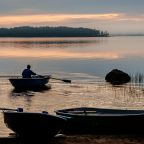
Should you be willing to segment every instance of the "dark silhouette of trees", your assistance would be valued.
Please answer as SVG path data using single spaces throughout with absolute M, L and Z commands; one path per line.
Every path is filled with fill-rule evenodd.
M 0 28 L 0 37 L 105 37 L 109 36 L 109 33 L 106 31 L 102 31 L 94 29 L 86 28 L 78 27 L 80 28 L 66 27 L 47 27 L 49 26 L 43 27 L 36 27 L 25 26 L 21 27 L 5 28 Z

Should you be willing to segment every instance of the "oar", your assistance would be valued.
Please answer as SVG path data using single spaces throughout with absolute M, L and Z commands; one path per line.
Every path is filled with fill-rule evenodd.
M 12 111 L 23 112 L 23 108 L 12 109 L 10 108 L 0 108 L 0 110 L 5 111 L 9 111 L 7 110 Z
M 50 76 L 51 79 L 60 80 L 66 83 L 71 83 L 71 80 L 66 79 L 62 79 L 51 77 Z
M 51 79 L 59 80 L 64 82 L 67 83 L 71 83 L 71 80 L 66 79 L 62 79 L 53 77 L 50 75 L 46 75 L 41 77 L 47 77 Z M 40 74 L 40 76 L 41 76 L 41 75 Z
M 18 111 L 18 109 L 5 108 L 0 108 L 0 110 L 4 110 L 3 111 L 7 110 L 14 111 Z
M 46 76 L 41 75 L 37 75 L 42 78 L 45 77 L 47 77 L 53 79 L 62 81 L 66 83 L 71 83 L 71 80 L 65 79 L 55 78 L 50 75 L 44 75 Z M 8 77 L 21 77 L 19 76 L 5 76 Z M 1 110 L 1 109 L 0 108 L 0 110 Z

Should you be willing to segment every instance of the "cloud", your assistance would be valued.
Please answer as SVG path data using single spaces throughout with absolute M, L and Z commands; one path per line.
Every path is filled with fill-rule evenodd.
M 117 18 L 119 15 L 120 14 L 112 13 L 109 13 L 105 14 L 47 14 L 31 15 L 18 15 L 10 16 L 12 15 L 8 16 L 0 16 L 1 23 L 0 24 L 2 26 L 11 26 L 17 24 L 15 25 L 20 24 L 18 25 L 25 24 L 34 24 L 54 22 L 63 22 L 63 23 L 67 21 L 73 20 L 77 21 L 86 20 L 109 20 Z
M 143 29 L 144 21 L 144 16 L 143 12 L 141 15 L 130 15 L 123 13 L 104 13 L 106 14 L 101 13 L 98 14 L 37 14 L 13 15 L 1 15 L 0 18 L 1 22 L 0 23 L 0 27 L 6 27 L 23 26 L 27 25 L 32 26 L 63 26 L 82 27 L 95 28 L 97 29 L 106 30 L 111 33 L 116 32 L 135 32 L 144 32 L 144 27 Z

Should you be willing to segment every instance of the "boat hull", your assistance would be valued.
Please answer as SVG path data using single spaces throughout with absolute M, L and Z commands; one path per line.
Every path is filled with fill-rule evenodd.
M 44 86 L 49 82 L 49 78 L 45 77 L 46 78 L 13 78 L 9 79 L 10 82 L 15 89 L 27 89 L 30 88 L 28 89 L 35 88 L 40 88 Z
M 144 111 L 142 110 L 118 110 L 108 109 L 88 108 L 73 108 L 75 109 L 70 109 L 60 110 L 56 111 L 56 114 L 58 115 L 65 116 L 63 117 L 67 118 L 67 123 L 65 127 L 62 132 L 62 133 L 69 134 L 144 134 Z
M 25 138 L 49 138 L 53 137 L 64 127 L 66 119 L 65 121 L 65 119 L 60 117 L 61 116 L 56 116 L 43 113 L 18 112 L 6 111 L 7 112 L 3 112 L 4 116 L 4 122 L 8 128 L 15 132 L 18 137 Z

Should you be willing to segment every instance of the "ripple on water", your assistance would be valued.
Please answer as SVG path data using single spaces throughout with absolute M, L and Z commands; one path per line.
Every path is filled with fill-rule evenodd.
M 53 112 L 58 109 L 68 108 L 75 107 L 87 107 L 85 106 L 92 107 L 101 107 L 110 108 L 133 109 L 143 109 L 144 99 L 144 90 L 142 85 L 140 86 L 132 84 L 128 84 L 120 86 L 113 86 L 107 83 L 102 79 L 95 76 L 93 76 L 85 74 L 80 74 L 76 73 L 78 74 L 66 74 L 61 75 L 62 78 L 71 79 L 73 83 L 65 83 L 61 81 L 55 80 L 50 80 L 49 84 L 51 87 L 50 89 L 46 89 L 41 91 L 34 91 L 30 90 L 26 91 L 18 91 L 20 92 L 15 91 L 11 85 L 6 78 L 4 79 L 0 79 L 0 96 L 1 102 L 0 107 L 11 108 L 23 107 L 25 112 L 26 111 L 39 112 L 44 111 L 42 110 L 47 111 L 52 114 L 56 114 Z M 10 130 L 5 127 L 3 120 L 3 116 L 1 112 L 0 117 L 0 135 L 6 135 L 11 132 L 10 131 Z M 59 77 L 60 74 L 57 75 L 55 74 L 56 77 Z

